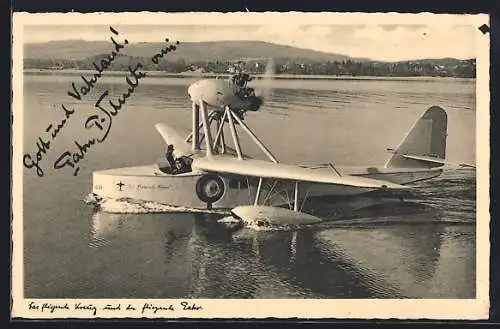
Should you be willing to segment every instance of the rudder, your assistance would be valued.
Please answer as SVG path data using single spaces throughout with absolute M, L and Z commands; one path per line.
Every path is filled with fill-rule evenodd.
M 442 166 L 445 162 L 447 131 L 447 115 L 444 109 L 438 106 L 432 106 L 418 119 L 387 162 L 385 168 L 392 168 L 396 167 L 405 168 L 433 168 Z

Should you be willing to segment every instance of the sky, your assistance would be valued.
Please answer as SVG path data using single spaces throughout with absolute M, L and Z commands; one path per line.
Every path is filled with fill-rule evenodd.
M 409 25 L 396 24 L 386 25 L 277 25 L 261 25 L 114 25 L 112 26 L 131 42 L 162 42 L 166 37 L 184 42 L 234 40 L 252 40 L 272 42 L 277 44 L 347 55 L 353 57 L 366 57 L 373 60 L 390 61 L 415 59 L 452 57 L 462 59 L 474 58 L 476 53 L 475 40 L 477 28 L 471 25 L 456 25 L 445 28 L 436 24 L 432 25 L 417 24 Z M 26 25 L 24 29 L 23 38 L 25 42 L 44 42 L 54 40 L 80 39 L 87 40 L 109 40 L 111 34 L 107 25 L 52 26 L 48 25 L 34 26 Z

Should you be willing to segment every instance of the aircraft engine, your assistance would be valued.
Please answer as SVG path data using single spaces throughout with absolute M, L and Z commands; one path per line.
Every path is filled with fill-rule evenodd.
M 188 87 L 188 92 L 189 99 L 193 102 L 197 103 L 201 101 L 205 102 L 212 110 L 216 110 L 223 111 L 226 106 L 228 106 L 233 110 L 242 113 L 249 111 L 258 111 L 263 103 L 263 98 L 255 94 L 254 90 L 251 88 L 246 86 L 242 87 L 236 85 L 230 81 L 219 79 L 207 79 L 203 80 L 199 80 Z

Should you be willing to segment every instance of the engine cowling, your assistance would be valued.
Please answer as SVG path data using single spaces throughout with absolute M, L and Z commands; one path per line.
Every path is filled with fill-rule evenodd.
M 263 99 L 255 94 L 254 89 L 247 87 L 241 87 L 227 80 L 215 79 L 204 79 L 196 82 L 189 86 L 188 93 L 190 100 L 196 103 L 202 101 L 204 102 L 213 109 L 222 111 L 227 105 L 233 110 L 241 112 L 252 111 L 258 111 L 263 103 Z

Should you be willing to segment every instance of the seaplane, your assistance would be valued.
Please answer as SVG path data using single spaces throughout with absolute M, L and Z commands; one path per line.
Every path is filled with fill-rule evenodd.
M 122 199 L 152 202 L 179 208 L 206 211 L 224 210 L 231 212 L 229 218 L 237 222 L 265 225 L 296 225 L 320 223 L 322 219 L 304 211 L 304 205 L 310 198 L 319 197 L 354 196 L 376 191 L 383 191 L 402 195 L 411 188 L 412 183 L 437 177 L 441 174 L 446 163 L 447 114 L 440 106 L 427 108 L 410 129 L 397 148 L 387 150 L 390 154 L 385 164 L 377 166 L 349 167 L 336 164 L 304 165 L 285 164 L 279 161 L 245 122 L 245 116 L 259 111 L 264 103 L 264 93 L 249 86 L 249 75 L 241 72 L 229 79 L 202 79 L 189 86 L 187 91 L 191 104 L 191 132 L 185 137 L 163 123 L 157 123 L 155 127 L 173 154 L 174 163 L 162 160 L 154 164 L 94 171 L 92 195 L 98 200 L 109 199 Z M 268 159 L 262 160 L 250 157 L 242 151 L 240 140 L 242 132 L 246 133 Z

